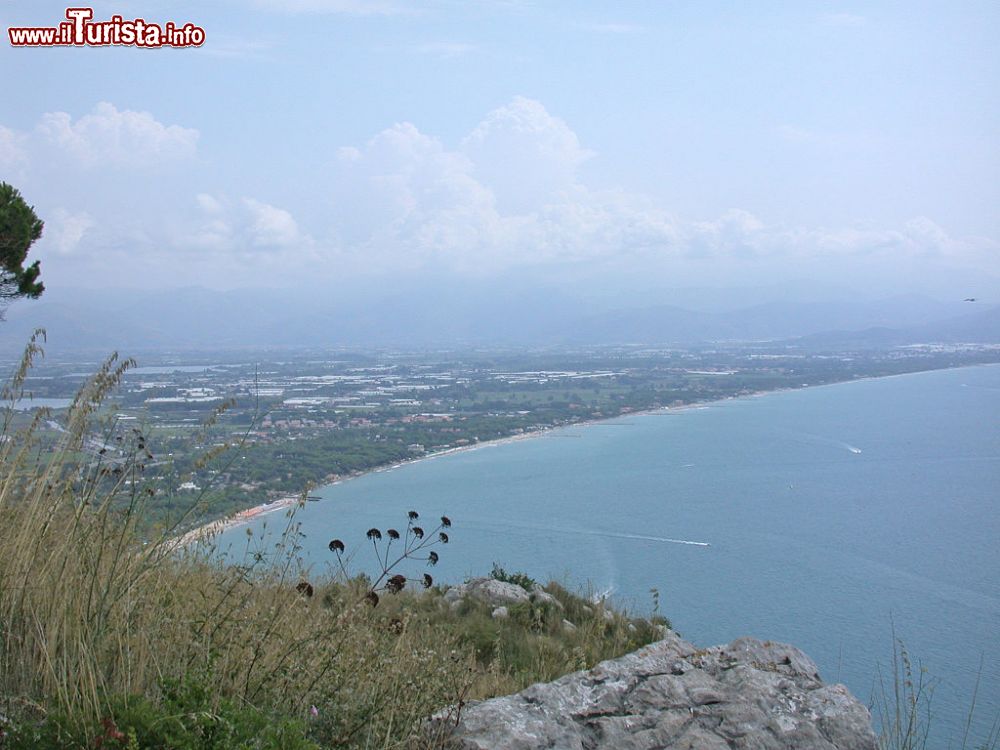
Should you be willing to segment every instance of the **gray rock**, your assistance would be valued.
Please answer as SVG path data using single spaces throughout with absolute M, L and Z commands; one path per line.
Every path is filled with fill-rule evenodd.
M 577 626 L 573 623 L 567 619 L 563 619 L 561 624 L 564 630 L 568 632 L 574 632 L 577 630 Z
M 563 604 L 555 597 L 536 584 L 530 595 L 530 600 L 534 603 L 552 607 L 563 611 Z
M 501 606 L 496 608 L 492 611 L 491 615 L 493 619 L 506 619 L 509 617 L 509 613 L 507 607 Z
M 528 592 L 518 585 L 489 578 L 482 577 L 471 579 L 465 583 L 448 589 L 444 595 L 445 600 L 450 602 L 470 597 L 483 602 L 493 607 L 529 602 Z
M 793 646 L 742 638 L 726 646 L 698 649 L 671 633 L 663 640 L 635 652 L 552 682 L 533 685 L 520 693 L 466 706 L 458 726 L 449 730 L 455 747 L 467 750 L 533 750 L 537 748 L 651 750 L 655 748 L 717 750 L 876 750 L 869 712 L 844 686 L 822 684 L 815 663 Z M 443 713 L 436 726 L 443 727 Z

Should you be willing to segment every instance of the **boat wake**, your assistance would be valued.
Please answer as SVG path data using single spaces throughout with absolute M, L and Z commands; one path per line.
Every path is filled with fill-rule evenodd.
M 566 534 L 592 536 L 604 538 L 624 539 L 686 545 L 690 546 L 705 547 L 711 546 L 709 542 L 622 532 L 615 532 L 567 527 L 558 527 L 552 526 L 544 527 L 519 524 L 504 523 L 499 525 L 538 532 L 552 532 Z
M 845 442 L 823 436 L 802 432 L 795 432 L 794 435 L 800 439 L 804 438 L 808 442 L 824 445 L 835 446 L 856 455 L 862 453 L 862 449 Z
M 663 537 L 635 534 L 604 532 L 590 532 L 582 531 L 578 533 L 589 533 L 616 538 L 629 539 L 686 545 L 704 547 L 712 546 L 707 542 Z

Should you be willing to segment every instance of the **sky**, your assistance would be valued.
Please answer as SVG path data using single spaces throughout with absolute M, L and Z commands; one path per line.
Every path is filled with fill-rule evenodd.
M 95 21 L 112 16 L 198 24 L 207 34 L 200 49 L 16 48 L 0 43 L 0 178 L 17 186 L 47 224 L 34 251 L 50 288 L 332 288 L 433 275 L 453 280 L 530 278 L 614 287 L 626 301 L 633 285 L 742 285 L 808 279 L 874 293 L 997 294 L 1000 284 L 1000 5 L 995 2 L 549 2 L 522 0 L 219 0 L 194 2 L 132 1 L 94 4 Z M 0 26 L 48 26 L 65 20 L 66 5 L 40 0 L 8 0 L 0 6 Z

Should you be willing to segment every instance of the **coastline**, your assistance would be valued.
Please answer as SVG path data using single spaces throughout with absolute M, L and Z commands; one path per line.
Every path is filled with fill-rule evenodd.
M 779 392 L 801 390 L 819 385 L 756 391 L 750 393 L 690 403 L 677 406 L 668 406 L 625 413 L 617 415 L 552 426 L 524 433 L 482 441 L 472 444 L 447 448 L 393 463 L 356 472 L 318 486 L 308 492 L 312 492 L 361 478 L 371 474 L 389 471 L 408 465 L 454 454 L 548 436 L 557 430 L 606 424 L 629 417 L 674 414 L 708 407 L 712 404 L 747 398 L 754 398 Z M 239 511 L 223 518 L 213 520 L 194 528 L 177 538 L 176 543 L 181 547 L 195 543 L 249 523 L 261 516 L 290 508 L 301 503 L 305 493 L 289 495 Z
M 882 375 L 871 375 L 833 382 L 761 390 L 675 406 L 667 406 L 623 413 L 618 415 L 551 426 L 515 435 L 481 441 L 473 444 L 447 448 L 389 464 L 355 472 L 311 489 L 309 493 L 357 479 L 372 474 L 393 470 L 407 465 L 464 452 L 547 436 L 557 430 L 606 424 L 626 418 L 638 416 L 666 416 L 709 407 L 713 404 L 756 398 L 781 393 L 867 381 L 871 381 L 948 370 L 963 369 L 969 367 L 1000 366 L 1000 363 L 984 363 Z M 223 518 L 213 520 L 189 530 L 176 539 L 177 546 L 182 547 L 214 536 L 249 523 L 261 516 L 290 508 L 302 502 L 308 493 L 304 492 L 297 495 L 289 495 L 239 511 Z

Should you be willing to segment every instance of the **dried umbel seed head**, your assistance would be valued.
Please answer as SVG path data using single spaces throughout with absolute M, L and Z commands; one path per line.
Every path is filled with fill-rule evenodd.
M 343 542 L 339 539 L 332 539 L 328 545 L 330 550 L 339 554 L 345 551 L 345 546 Z
M 371 591 L 366 594 L 365 599 L 372 607 L 376 607 L 379 602 L 379 596 L 373 591 Z
M 412 510 L 408 512 L 408 517 L 410 521 L 415 520 L 419 518 L 419 514 L 415 511 Z
M 444 532 L 440 532 L 439 535 L 439 539 L 441 543 L 446 544 L 449 542 L 449 538 L 447 534 Z
M 428 557 L 428 564 L 434 566 L 432 565 L 436 565 L 439 560 L 439 554 L 435 551 L 430 551 Z
M 433 579 L 430 575 L 425 573 L 422 580 L 424 588 L 430 588 L 433 584 Z
M 398 531 L 394 529 L 388 529 L 386 533 L 390 540 L 397 540 L 401 537 Z
M 402 591 L 406 584 L 406 580 L 405 576 L 397 574 L 387 580 L 386 587 L 390 592 L 395 593 Z
M 452 524 L 450 519 L 446 516 L 442 516 L 440 520 L 441 524 L 441 526 L 447 528 L 451 526 Z
M 296 587 L 297 592 L 309 598 L 314 595 L 314 588 L 310 583 L 306 581 L 301 581 Z
M 371 540 L 382 540 L 382 535 L 379 529 L 375 528 L 372 528 L 367 531 L 367 538 Z
M 416 538 L 421 539 L 424 537 L 424 530 L 420 527 L 413 527 L 412 530 L 413 533 Z

